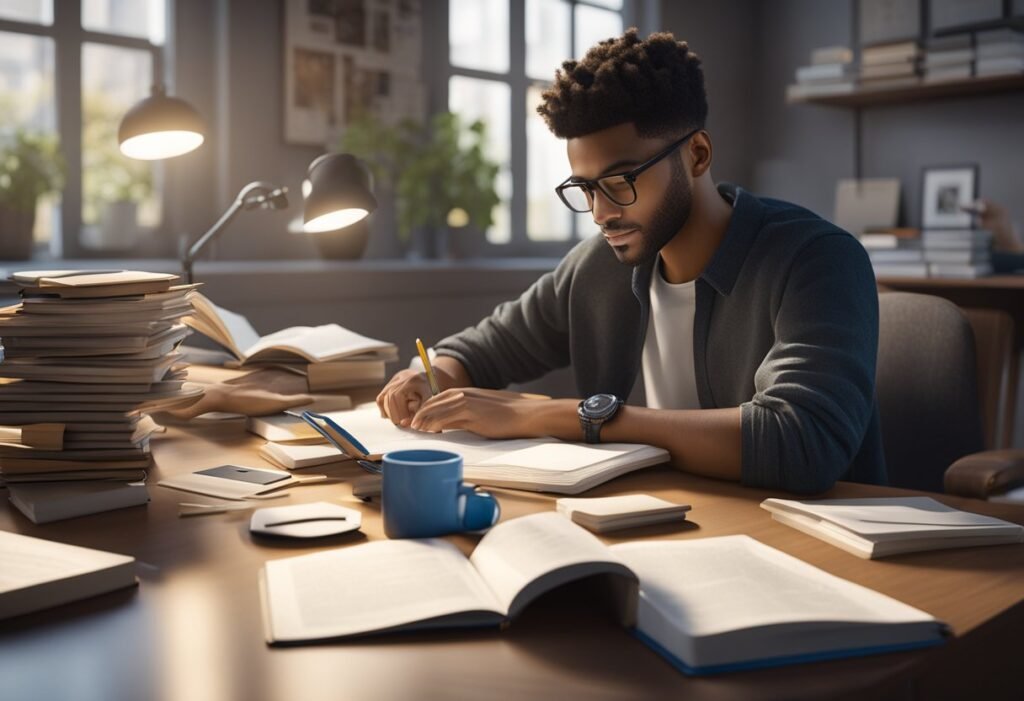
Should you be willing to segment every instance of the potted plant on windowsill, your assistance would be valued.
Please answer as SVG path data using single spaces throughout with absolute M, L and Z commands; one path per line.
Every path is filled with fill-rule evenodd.
M 26 260 L 31 258 L 33 247 L 33 235 L 38 199 L 42 196 L 60 190 L 63 185 L 64 166 L 59 153 L 56 139 L 51 136 L 30 133 L 19 130 L 6 139 L 0 139 L 0 260 Z
M 153 193 L 153 166 L 149 162 L 130 159 L 119 151 L 116 131 L 121 111 L 103 94 L 87 94 L 84 99 L 83 110 L 84 123 L 83 136 L 83 221 L 82 242 L 88 249 L 128 251 L 136 246 L 139 237 L 138 208 Z
M 360 117 L 347 127 L 340 140 L 340 148 L 365 160 L 374 172 L 375 179 L 393 192 L 397 211 L 397 230 L 400 239 L 409 245 L 414 234 L 429 237 L 418 253 L 426 257 L 467 257 L 479 248 L 484 233 L 493 223 L 493 209 L 501 201 L 494 187 L 499 167 L 484 154 L 486 126 L 479 120 L 465 127 L 456 114 L 445 112 L 435 115 L 429 126 L 406 120 L 392 127 L 368 116 Z

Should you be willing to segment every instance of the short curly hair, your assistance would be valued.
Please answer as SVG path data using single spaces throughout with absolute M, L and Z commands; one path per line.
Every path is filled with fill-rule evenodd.
M 641 41 L 634 26 L 621 36 L 604 40 L 592 47 L 580 61 L 568 60 L 557 70 L 553 85 L 544 92 L 537 110 L 556 137 L 569 139 L 579 137 L 624 123 L 633 122 L 642 138 L 657 138 L 704 127 L 708 109 L 700 58 L 682 41 L 676 41 L 671 32 L 656 33 Z

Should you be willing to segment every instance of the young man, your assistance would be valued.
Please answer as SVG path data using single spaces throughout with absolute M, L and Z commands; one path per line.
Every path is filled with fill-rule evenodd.
M 581 60 L 565 62 L 538 110 L 554 133 L 565 140 L 572 174 L 558 189 L 559 198 L 574 211 L 590 211 L 602 234 L 583 241 L 516 301 L 503 304 L 476 326 L 436 343 L 439 395 L 432 397 L 424 375 L 408 369 L 397 374 L 376 399 L 383 415 L 401 425 L 425 431 L 460 428 L 491 437 L 553 436 L 574 441 L 636 442 L 663 446 L 679 469 L 754 486 L 809 493 L 829 489 L 837 479 L 884 483 L 885 474 L 874 385 L 878 330 L 877 292 L 866 252 L 853 237 L 806 210 L 785 202 L 758 198 L 741 189 L 711 180 L 712 142 L 704 127 L 707 105 L 699 58 L 669 33 L 654 34 L 644 41 L 633 31 L 598 44 Z M 542 399 L 494 390 L 571 364 L 582 400 Z M 622 406 L 642 370 L 648 407 Z

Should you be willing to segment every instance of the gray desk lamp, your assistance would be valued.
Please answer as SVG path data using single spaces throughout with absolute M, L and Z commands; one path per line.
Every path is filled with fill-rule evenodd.
M 372 193 L 369 172 L 359 159 L 349 154 L 325 154 L 314 160 L 309 166 L 303 188 L 305 200 L 303 230 L 308 233 L 327 232 L 347 227 L 363 219 L 376 209 L 377 203 Z M 132 107 L 119 125 L 119 145 L 123 154 L 132 158 L 150 160 L 170 158 L 192 151 L 204 142 L 205 127 L 197 112 L 184 100 L 167 96 L 162 86 L 153 86 L 153 94 Z M 283 209 L 288 206 L 287 189 L 258 180 L 245 186 L 219 220 L 189 248 L 181 261 L 187 283 L 193 283 L 193 263 L 197 255 L 222 232 L 240 211 L 255 209 Z

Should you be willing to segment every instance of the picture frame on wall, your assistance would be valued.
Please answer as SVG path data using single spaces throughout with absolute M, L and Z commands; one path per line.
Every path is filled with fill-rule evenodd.
M 948 166 L 932 166 L 923 168 L 921 197 L 922 207 L 922 227 L 928 229 L 972 228 L 974 216 L 963 208 L 976 201 L 978 194 L 978 164 L 965 164 Z

